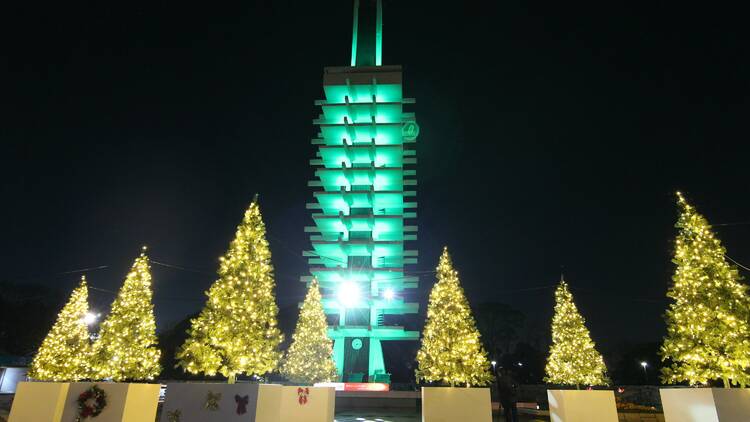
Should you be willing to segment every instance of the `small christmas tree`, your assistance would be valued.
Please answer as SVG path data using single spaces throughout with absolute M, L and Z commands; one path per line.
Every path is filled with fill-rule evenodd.
M 750 313 L 746 286 L 742 284 L 736 268 L 729 264 L 725 258 L 725 250 L 720 241 L 714 234 L 707 220 L 677 192 L 678 203 L 681 213 L 676 226 L 679 230 L 676 241 L 674 261 L 676 268 L 672 279 L 674 283 L 666 295 L 673 300 L 665 316 L 668 331 L 661 349 L 662 358 L 669 364 L 662 369 L 662 381 L 669 384 L 685 381 L 692 385 L 705 384 L 711 380 L 722 379 L 725 387 L 729 387 L 732 382 L 743 385 L 747 384 L 750 364 Z
M 450 256 L 446 246 L 440 259 L 437 269 L 437 281 L 430 293 L 427 311 L 427 319 L 422 335 L 422 345 L 417 354 L 418 368 L 416 372 L 417 378 L 430 382 L 440 381 L 452 386 L 459 385 L 485 385 L 491 381 L 490 366 L 471 312 L 470 307 L 460 283 L 457 271 L 453 267 Z
M 337 370 L 332 357 L 332 343 L 327 334 L 327 323 L 321 300 L 321 296 L 317 280 L 313 280 L 309 287 L 306 297 L 301 308 L 297 325 L 293 336 L 292 343 L 286 354 L 280 369 L 281 374 L 291 382 L 311 385 L 317 382 L 329 382 L 335 380 L 337 376 Z
M 111 307 L 110 313 L 101 325 L 98 339 L 94 344 L 95 372 L 97 379 L 111 379 L 115 381 L 130 380 L 151 380 L 161 372 L 159 363 L 160 351 L 157 347 L 156 328 L 152 300 L 152 287 L 149 260 L 144 252 L 136 259 Z
M 85 277 L 82 277 L 80 284 L 72 293 L 68 301 L 59 314 L 55 323 L 43 342 L 31 364 L 28 376 L 34 379 L 44 381 L 78 381 L 90 377 L 90 357 L 91 352 L 89 332 L 85 319 L 88 312 L 88 290 Z
M 188 338 L 177 353 L 178 364 L 191 373 L 203 373 L 214 376 L 217 372 L 228 377 L 230 383 L 234 382 L 237 374 L 247 373 L 260 375 L 275 370 L 281 355 L 277 347 L 283 340 L 283 335 L 277 325 L 278 308 L 275 300 L 273 271 L 269 246 L 265 236 L 265 227 L 256 197 L 246 212 L 227 253 L 220 260 L 219 277 L 206 294 L 209 299 L 198 317 L 192 320 Z
M 602 357 L 596 349 L 594 344 L 586 327 L 584 319 L 578 311 L 566 282 L 562 279 L 555 293 L 556 302 L 552 324 L 552 343 L 546 367 L 546 374 L 545 381 L 553 384 L 581 386 L 606 385 L 610 382 L 606 376 L 606 367 Z

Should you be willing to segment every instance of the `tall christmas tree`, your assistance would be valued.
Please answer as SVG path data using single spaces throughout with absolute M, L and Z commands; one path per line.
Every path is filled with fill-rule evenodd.
M 152 300 L 152 287 L 149 261 L 145 251 L 136 259 L 111 307 L 110 313 L 101 325 L 98 339 L 94 344 L 95 372 L 97 378 L 117 381 L 128 380 L 151 380 L 161 372 L 159 363 L 160 351 L 157 347 L 156 328 Z
M 275 299 L 274 289 L 275 285 L 269 247 L 265 234 L 265 227 L 256 197 L 246 212 L 227 253 L 220 258 L 219 277 L 206 294 L 209 299 L 198 317 L 192 320 L 188 338 L 177 354 L 178 364 L 190 373 L 204 373 L 210 375 L 221 373 L 233 383 L 237 374 L 245 373 L 261 375 L 276 369 L 281 354 L 278 348 L 284 337 L 277 325 L 278 308 Z
M 610 382 L 606 376 L 606 367 L 602 357 L 596 349 L 594 344 L 586 327 L 584 319 L 578 311 L 566 282 L 562 279 L 555 293 L 556 302 L 552 324 L 552 343 L 546 367 L 546 382 L 554 384 L 581 386 L 606 385 Z
M 85 277 L 82 277 L 80 284 L 75 288 L 66 304 L 60 312 L 55 323 L 43 342 L 31 364 L 28 376 L 34 379 L 45 381 L 76 381 L 88 378 L 90 374 L 90 364 L 91 352 L 89 332 L 85 319 L 88 312 L 88 289 Z
M 297 325 L 293 336 L 292 343 L 287 352 L 280 368 L 281 374 L 294 383 L 311 384 L 318 382 L 327 382 L 335 380 L 337 375 L 336 367 L 332 357 L 333 352 L 331 339 L 327 336 L 327 323 L 321 300 L 321 295 L 317 280 L 313 280 L 309 287 L 306 297 L 301 308 Z
M 726 388 L 732 383 L 744 385 L 748 383 L 748 369 L 750 365 L 750 317 L 747 287 L 741 283 L 737 270 L 725 260 L 725 250 L 706 219 L 677 192 L 680 213 L 676 226 L 679 230 L 676 240 L 676 247 L 673 261 L 676 265 L 672 285 L 666 295 L 673 300 L 665 316 L 668 331 L 661 349 L 662 359 L 669 364 L 662 369 L 662 381 L 667 384 L 685 381 L 692 385 L 706 383 L 711 380 L 722 379 Z
M 458 273 L 453 266 L 446 246 L 440 259 L 437 269 L 437 281 L 430 294 L 427 312 L 427 319 L 422 335 L 422 345 L 417 354 L 418 368 L 416 372 L 417 378 L 430 382 L 440 381 L 451 385 L 485 385 L 491 381 L 490 366 L 471 312 L 470 307 L 459 281 Z

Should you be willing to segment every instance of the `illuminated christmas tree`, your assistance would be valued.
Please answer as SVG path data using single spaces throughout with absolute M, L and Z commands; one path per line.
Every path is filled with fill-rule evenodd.
M 673 261 L 676 265 L 672 286 L 666 295 L 673 300 L 665 316 L 668 332 L 661 349 L 662 359 L 669 364 L 662 369 L 662 381 L 667 384 L 685 381 L 692 385 L 706 383 L 711 380 L 722 379 L 726 388 L 732 383 L 744 385 L 748 383 L 748 368 L 750 364 L 750 328 L 748 324 L 750 316 L 746 286 L 739 282 L 740 278 L 737 271 L 725 258 L 725 249 L 712 231 L 708 221 L 689 204 L 678 191 L 678 203 L 681 213 L 676 226 L 679 230 L 676 241 L 676 249 Z
M 328 338 L 326 317 L 321 301 L 321 296 L 317 280 L 313 280 L 310 284 L 306 297 L 301 308 L 297 325 L 293 337 L 291 345 L 280 368 L 281 374 L 294 383 L 311 384 L 318 382 L 327 382 L 334 381 L 337 377 L 337 372 L 335 364 L 332 358 L 333 351 L 332 340 Z
M 151 380 L 162 371 L 159 364 L 160 352 L 157 346 L 156 329 L 152 300 L 152 287 L 149 260 L 144 251 L 135 261 L 112 305 L 106 320 L 101 324 L 99 336 L 93 347 L 95 371 L 95 377 L 101 379 L 111 379 L 115 381 L 130 380 Z
M 256 197 L 246 212 L 227 253 L 220 258 L 219 277 L 207 293 L 208 301 L 198 317 L 192 320 L 188 338 L 177 353 L 178 364 L 191 373 L 203 373 L 214 376 L 217 372 L 228 377 L 230 383 L 234 383 L 237 374 L 247 373 L 261 375 L 276 369 L 281 353 L 277 348 L 284 338 L 277 324 L 278 307 L 275 300 L 274 288 L 275 284 L 269 246 L 265 236 L 265 227 Z
M 552 324 L 552 343 L 546 367 L 546 374 L 545 381 L 553 384 L 581 386 L 606 385 L 610 382 L 606 376 L 606 367 L 602 357 L 596 349 L 585 323 L 584 319 L 578 311 L 566 282 L 562 279 L 555 293 L 556 302 Z
M 32 362 L 28 376 L 36 380 L 49 381 L 76 381 L 88 378 L 90 374 L 90 360 L 91 348 L 88 327 L 85 320 L 88 310 L 88 290 L 86 280 L 82 277 L 80 284 L 72 293 L 68 301 L 59 314 L 55 323 L 43 342 Z
M 463 385 L 470 386 L 485 385 L 491 381 L 490 364 L 480 339 L 470 307 L 459 281 L 458 273 L 453 267 L 447 248 L 445 247 L 437 268 L 437 281 L 430 294 L 427 312 L 427 319 L 422 335 L 422 344 L 417 356 L 418 368 L 416 372 L 417 378 L 430 382 L 443 382 L 452 385 Z

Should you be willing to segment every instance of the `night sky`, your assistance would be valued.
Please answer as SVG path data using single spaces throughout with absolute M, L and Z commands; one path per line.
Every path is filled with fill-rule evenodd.
M 405 96 L 417 98 L 414 110 L 422 131 L 418 140 L 419 264 L 407 270 L 427 272 L 435 268 L 442 245 L 449 245 L 471 304 L 499 300 L 523 310 L 545 336 L 561 265 L 595 341 L 607 348 L 626 340 L 658 340 L 662 335 L 676 211 L 674 191 L 681 188 L 712 224 L 743 223 L 715 227 L 733 259 L 750 266 L 749 34 L 741 12 L 704 3 L 694 9 L 690 2 L 553 2 L 513 1 L 440 3 L 390 0 L 384 5 L 384 63 L 404 65 Z M 86 272 L 91 286 L 115 292 L 144 243 L 153 260 L 188 270 L 154 264 L 156 320 L 162 329 L 200 309 L 218 263 L 254 193 L 259 193 L 271 244 L 281 307 L 302 300 L 307 266 L 300 253 L 310 246 L 302 228 L 312 222 L 304 203 L 311 201 L 313 119 L 319 114 L 312 101 L 322 98 L 322 67 L 348 65 L 351 41 L 351 0 L 328 1 L 202 2 L 64 2 L 0 6 L 1 192 L 0 280 L 48 285 L 68 292 L 78 281 L 78 269 L 107 266 Z M 114 295 L 97 289 L 90 293 L 94 307 L 105 310 Z M 434 279 L 427 273 L 413 298 L 423 303 Z

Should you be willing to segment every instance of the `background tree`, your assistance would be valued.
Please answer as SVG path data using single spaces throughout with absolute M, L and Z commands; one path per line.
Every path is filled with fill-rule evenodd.
M 191 373 L 204 373 L 210 375 L 220 373 L 227 377 L 230 383 L 234 382 L 237 374 L 246 373 L 261 375 L 274 370 L 281 356 L 277 346 L 284 340 L 277 322 L 278 307 L 275 300 L 273 270 L 270 251 L 265 235 L 265 227 L 256 197 L 246 212 L 227 253 L 220 258 L 219 277 L 207 292 L 208 300 L 198 317 L 192 320 L 188 338 L 178 352 L 179 365 Z
M 287 352 L 280 368 L 281 374 L 292 382 L 312 385 L 317 382 L 329 382 L 335 380 L 337 376 L 337 370 L 332 357 L 332 342 L 327 333 L 327 322 L 321 300 L 321 296 L 317 280 L 313 280 L 309 287 L 306 297 L 302 305 L 299 315 L 299 319 L 292 339 L 292 343 Z
M 159 363 L 161 351 L 157 348 L 156 325 L 153 311 L 151 278 L 149 261 L 145 251 L 136 259 L 113 303 L 106 319 L 101 325 L 98 338 L 94 345 L 94 361 L 96 378 L 118 381 L 127 380 L 149 380 L 159 375 L 161 369 Z
M 746 286 L 739 282 L 740 278 L 737 271 L 725 258 L 725 250 L 720 241 L 714 234 L 707 220 L 678 193 L 678 205 L 681 212 L 676 226 L 679 230 L 676 240 L 676 247 L 673 261 L 676 265 L 673 283 L 666 295 L 673 300 L 666 313 L 667 335 L 661 348 L 662 359 L 668 362 L 662 370 L 662 381 L 669 384 L 685 381 L 691 384 L 704 384 L 712 380 L 721 379 L 727 389 L 731 382 L 745 385 L 748 381 L 748 368 L 750 364 L 750 329 L 748 322 L 750 316 Z
M 552 323 L 552 342 L 546 367 L 547 376 L 544 381 L 554 384 L 579 386 L 606 385 L 610 382 L 606 376 L 606 368 L 601 354 L 597 351 L 586 326 L 584 319 L 578 311 L 566 282 L 562 279 L 555 293 L 556 301 Z
M 416 372 L 417 378 L 430 382 L 441 381 L 452 385 L 485 385 L 491 381 L 490 364 L 483 346 L 468 302 L 459 281 L 458 272 L 453 268 L 450 255 L 445 247 L 437 268 L 437 282 L 433 287 L 430 294 L 427 312 L 427 319 L 422 335 L 421 349 L 417 353 L 418 368 Z
M 505 354 L 497 364 L 504 368 L 512 370 L 514 378 L 520 383 L 525 384 L 538 384 L 543 382 L 545 368 L 546 358 L 545 352 L 534 345 L 526 342 L 521 341 L 517 343 L 512 353 Z
M 653 342 L 640 342 L 636 343 L 626 342 L 619 342 L 610 346 L 608 351 L 603 351 L 604 355 L 607 359 L 610 377 L 615 385 L 658 385 L 661 366 L 659 356 L 660 342 Z M 642 363 L 647 363 L 644 369 Z
M 91 348 L 88 328 L 85 317 L 88 312 L 88 290 L 85 277 L 82 277 L 79 285 L 73 291 L 67 303 L 59 313 L 56 321 L 47 335 L 32 362 L 29 371 L 29 376 L 34 379 L 45 381 L 77 381 L 91 377 Z
M 33 356 L 38 350 L 43 340 L 56 320 L 60 311 L 65 305 L 69 299 L 68 292 L 63 293 L 59 289 L 30 283 L 17 283 L 2 281 L 0 285 L 0 355 L 11 356 L 16 359 L 17 365 L 29 365 L 31 360 L 25 356 Z M 33 315 L 33 318 L 25 318 L 23 324 L 18 323 L 18 315 Z
M 206 376 L 200 376 L 187 373 L 177 366 L 178 362 L 175 355 L 187 338 L 187 332 L 190 327 L 190 320 L 198 316 L 198 312 L 196 312 L 169 326 L 160 329 L 158 335 L 158 343 L 162 352 L 161 354 L 160 365 L 162 369 L 160 376 L 162 379 L 177 380 L 189 380 L 198 379 L 205 380 Z
M 520 334 L 524 328 L 525 319 L 525 315 L 521 312 L 508 304 L 495 302 L 490 302 L 486 303 L 482 303 L 474 307 L 474 312 L 477 328 L 482 335 L 481 337 L 485 348 L 488 352 L 491 359 L 499 362 L 504 356 L 512 353 L 517 343 L 520 339 Z

